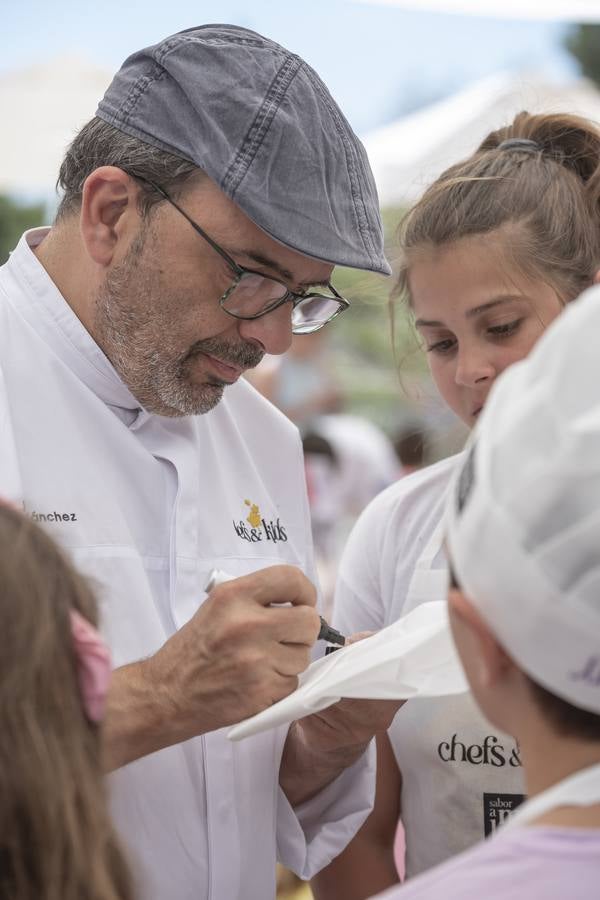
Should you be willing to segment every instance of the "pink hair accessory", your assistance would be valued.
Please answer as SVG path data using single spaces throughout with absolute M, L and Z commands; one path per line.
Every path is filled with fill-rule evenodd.
M 85 712 L 89 720 L 93 722 L 100 722 L 103 717 L 111 673 L 111 662 L 110 651 L 97 629 L 77 611 L 72 609 L 70 613 L 72 637 L 76 656 L 78 672 L 79 686 Z

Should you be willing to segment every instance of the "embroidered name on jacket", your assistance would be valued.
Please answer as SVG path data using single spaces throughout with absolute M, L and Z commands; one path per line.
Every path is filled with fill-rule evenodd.
M 74 512 L 63 512 L 51 511 L 42 513 L 34 510 L 28 514 L 32 520 L 36 522 L 74 522 L 78 521 L 77 514 Z
M 244 503 L 249 509 L 248 515 L 243 519 L 233 522 L 234 529 L 238 537 L 243 540 L 254 543 L 265 541 L 270 541 L 276 543 L 280 541 L 284 542 L 288 540 L 285 528 L 281 523 L 280 518 L 266 520 L 261 513 L 259 506 L 245 498 Z

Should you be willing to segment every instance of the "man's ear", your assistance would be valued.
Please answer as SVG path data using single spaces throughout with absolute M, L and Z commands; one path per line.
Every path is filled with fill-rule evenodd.
M 494 634 L 476 608 L 460 589 L 450 588 L 448 599 L 453 634 L 467 673 L 470 678 L 476 678 L 480 687 L 488 688 L 505 679 L 511 670 L 515 668 L 512 661 L 496 638 Z M 469 660 L 464 659 L 465 654 L 469 654 Z
M 122 170 L 113 166 L 103 166 L 94 170 L 87 178 L 83 186 L 80 217 L 80 229 L 83 242 L 90 257 L 100 266 L 108 266 L 113 260 L 119 242 L 124 240 L 129 243 L 132 228 L 139 228 L 139 215 L 137 201 L 139 189 L 134 180 Z
M 593 284 L 600 284 L 600 270 L 597 270 L 593 278 Z

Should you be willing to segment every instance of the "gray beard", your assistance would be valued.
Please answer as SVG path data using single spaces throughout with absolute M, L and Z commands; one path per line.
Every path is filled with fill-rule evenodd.
M 220 401 L 227 383 L 214 376 L 202 383 L 193 382 L 189 374 L 190 362 L 201 352 L 230 364 L 245 369 L 257 366 L 264 354 L 258 346 L 243 342 L 233 344 L 214 337 L 197 341 L 183 355 L 172 335 L 172 320 L 169 316 L 168 298 L 157 296 L 153 273 L 140 265 L 146 232 L 143 227 L 123 262 L 109 273 L 97 296 L 94 327 L 96 339 L 123 381 L 143 408 L 154 414 L 173 417 L 203 414 L 213 409 Z

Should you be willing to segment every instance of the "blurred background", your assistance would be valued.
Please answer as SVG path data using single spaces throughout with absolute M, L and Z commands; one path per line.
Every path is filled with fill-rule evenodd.
M 368 149 L 379 191 L 390 261 L 396 258 L 396 230 L 404 210 L 445 167 L 472 151 L 487 132 L 507 122 L 519 110 L 577 112 L 600 122 L 600 0 L 369 0 L 304 0 L 300 3 L 278 3 L 267 0 L 174 0 L 170 3 L 105 0 L 101 6 L 67 0 L 3 5 L 3 52 L 0 62 L 0 261 L 4 261 L 25 228 L 52 221 L 57 201 L 54 185 L 63 151 L 77 130 L 92 115 L 114 71 L 128 54 L 181 29 L 208 22 L 231 22 L 259 31 L 299 53 L 319 72 Z M 311 337 L 300 337 L 284 359 L 266 359 L 253 376 L 255 384 L 299 425 L 305 445 L 308 487 L 325 601 L 330 604 L 338 555 L 353 520 L 372 496 L 396 478 L 458 449 L 465 437 L 461 428 L 438 402 L 401 298 L 395 300 L 392 341 L 389 297 L 394 280 L 338 269 L 332 281 L 353 305 L 334 325 Z M 307 887 L 283 883 L 288 876 L 282 873 L 281 897 L 310 896 Z

